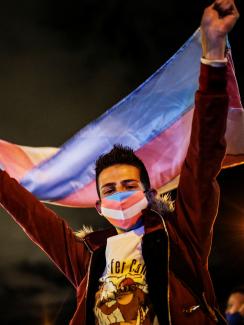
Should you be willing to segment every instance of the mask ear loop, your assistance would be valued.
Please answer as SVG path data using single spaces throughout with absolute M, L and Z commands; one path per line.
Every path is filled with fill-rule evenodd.
M 98 213 L 98 214 L 102 216 L 101 207 L 101 201 L 99 200 L 97 200 L 95 204 L 95 207 Z

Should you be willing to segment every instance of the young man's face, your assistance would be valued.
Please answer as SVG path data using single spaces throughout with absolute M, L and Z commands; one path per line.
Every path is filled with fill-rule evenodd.
M 101 172 L 98 178 L 99 189 L 101 198 L 112 194 L 118 192 L 130 191 L 135 190 L 144 190 L 143 184 L 141 183 L 140 176 L 140 170 L 136 167 L 131 165 L 123 164 L 117 164 L 106 168 Z

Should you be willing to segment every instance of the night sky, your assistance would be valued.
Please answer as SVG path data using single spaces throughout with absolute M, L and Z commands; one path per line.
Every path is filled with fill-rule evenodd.
M 199 25 L 202 12 L 208 1 L 156 1 L 87 0 L 83 1 L 31 0 L 1 2 L 0 19 L 0 138 L 18 144 L 33 146 L 60 146 L 78 130 L 97 117 L 139 85 L 170 57 L 193 33 Z M 9 216 L 0 210 L 0 324 L 67 324 L 75 307 L 75 292 L 63 276 L 55 268 L 49 260 L 24 234 Z M 231 288 L 244 282 L 244 165 L 220 172 L 218 177 L 222 194 L 210 261 L 210 268 L 219 301 L 222 307 Z M 96 228 L 104 226 L 106 222 L 91 209 L 83 209 L 59 208 L 50 206 L 65 218 L 76 231 L 84 224 L 91 224 Z M 242 100 L 244 96 L 243 65 L 243 51 L 241 47 L 241 33 L 242 19 L 231 33 L 230 38 Z M 240 0 L 236 3 L 241 12 Z

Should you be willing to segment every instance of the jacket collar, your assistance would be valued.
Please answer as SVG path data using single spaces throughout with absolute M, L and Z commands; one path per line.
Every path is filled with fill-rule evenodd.
M 145 234 L 150 234 L 148 233 L 154 232 L 158 230 L 166 230 L 164 224 L 163 217 L 157 212 L 153 210 L 149 209 L 145 209 L 143 212 L 143 222 L 145 229 Z
M 106 247 L 107 242 L 107 238 L 117 235 L 117 230 L 113 227 L 111 227 L 106 229 L 92 232 L 88 234 L 84 237 L 84 241 L 90 250 L 93 252 L 104 247 Z M 143 212 L 143 216 L 142 216 L 145 229 L 145 234 L 148 234 L 155 231 L 164 229 L 164 225 L 162 216 L 154 210 L 146 209 Z
M 115 228 L 113 227 L 112 227 L 102 230 L 95 231 L 85 236 L 83 240 L 91 251 L 93 252 L 101 248 L 106 246 L 107 242 L 107 238 L 108 238 L 117 234 L 117 232 Z

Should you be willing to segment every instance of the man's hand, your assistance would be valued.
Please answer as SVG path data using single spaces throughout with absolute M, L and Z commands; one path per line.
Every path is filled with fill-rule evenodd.
M 210 60 L 220 60 L 225 58 L 226 37 L 227 33 L 230 32 L 239 17 L 239 14 L 234 2 L 234 0 L 216 0 L 213 4 L 205 9 L 202 19 L 201 24 L 202 39 L 203 57 Z

